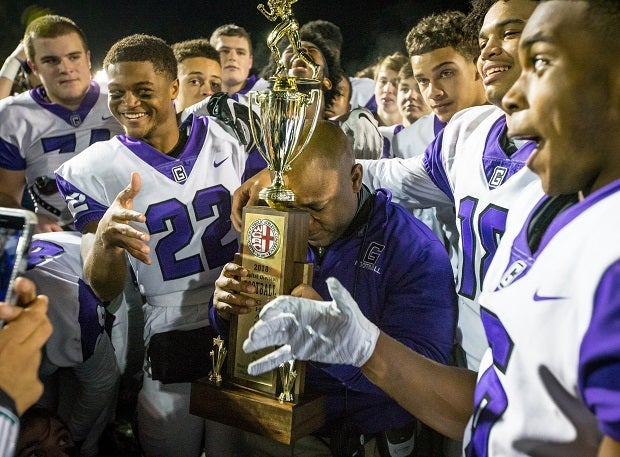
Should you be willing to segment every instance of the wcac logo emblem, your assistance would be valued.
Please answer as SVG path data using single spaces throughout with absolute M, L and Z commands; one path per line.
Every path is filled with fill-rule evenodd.
M 254 256 L 261 258 L 266 258 L 272 256 L 278 250 L 280 241 L 280 235 L 277 226 L 271 221 L 267 219 L 258 219 L 251 224 L 247 232 L 247 240 L 248 247 Z

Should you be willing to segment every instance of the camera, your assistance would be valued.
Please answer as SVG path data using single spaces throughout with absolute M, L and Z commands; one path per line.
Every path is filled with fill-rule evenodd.
M 33 212 L 26 210 L 0 207 L 0 301 L 10 304 L 16 304 L 16 298 L 13 293 L 13 287 L 15 279 L 26 270 L 27 265 L 30 242 L 36 226 L 37 218 Z

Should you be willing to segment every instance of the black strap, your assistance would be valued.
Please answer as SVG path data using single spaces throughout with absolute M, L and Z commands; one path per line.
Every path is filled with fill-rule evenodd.
M 527 239 L 531 252 L 535 252 L 538 248 L 541 240 L 549 226 L 556 217 L 565 210 L 578 202 L 578 194 L 570 194 L 548 198 L 536 211 L 531 220 L 527 230 Z

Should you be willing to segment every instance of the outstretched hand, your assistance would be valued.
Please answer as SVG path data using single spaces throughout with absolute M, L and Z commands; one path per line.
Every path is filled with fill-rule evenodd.
M 282 363 L 290 359 L 311 360 L 327 363 L 354 365 L 360 367 L 369 359 L 373 352 L 379 335 L 379 329 L 363 315 L 353 298 L 337 279 L 331 278 L 326 280 L 332 301 L 317 301 L 299 297 L 283 296 L 276 298 L 262 309 L 259 320 L 251 329 L 242 349 L 247 353 L 271 346 L 284 345 L 269 354 L 251 363 L 248 368 L 249 375 L 256 375 L 276 368 Z
M 126 250 L 130 255 L 147 264 L 151 263 L 149 246 L 145 243 L 149 241 L 149 234 L 129 224 L 133 222 L 142 223 L 146 221 L 145 215 L 133 210 L 133 201 L 141 189 L 141 181 L 139 173 L 133 172 L 131 176 L 131 183 L 119 193 L 98 224 L 96 238 L 106 247 Z

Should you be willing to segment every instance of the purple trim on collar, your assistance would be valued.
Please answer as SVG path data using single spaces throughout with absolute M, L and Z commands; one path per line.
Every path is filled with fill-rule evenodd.
M 242 89 L 237 92 L 239 94 L 245 94 L 249 92 L 254 86 L 259 79 L 260 78 L 256 75 L 250 75 L 246 80 L 246 81 Z
M 196 159 L 202 148 L 208 131 L 208 117 L 199 117 L 191 115 L 191 129 L 185 146 L 178 158 L 172 157 L 154 148 L 150 145 L 140 140 L 135 139 L 125 135 L 117 135 L 119 141 L 139 158 L 160 173 L 172 180 L 181 184 L 185 183 L 187 179 L 179 180 L 179 173 L 175 171 L 181 167 L 184 171 L 185 176 L 189 177 L 193 169 Z M 184 126 L 190 122 L 186 120 Z
M 483 154 L 482 161 L 489 188 L 492 189 L 499 187 L 504 183 L 512 176 L 524 167 L 527 159 L 535 147 L 534 142 L 525 142 L 510 158 L 501 147 L 501 139 L 506 129 L 506 116 L 501 116 L 492 126 L 487 137 Z
M 615 181 L 592 193 L 582 201 L 576 204 L 564 211 L 552 222 L 541 240 L 540 247 L 535 255 L 537 256 L 557 233 L 566 225 L 574 219 L 580 216 L 585 211 L 603 199 L 615 193 L 620 191 L 620 179 Z
M 518 260 L 524 261 L 527 268 L 520 272 L 518 276 L 522 277 L 526 270 L 529 270 L 534 260 L 534 258 L 529 246 L 527 238 L 527 232 L 532 218 L 535 213 L 546 200 L 550 197 L 544 196 L 533 206 L 518 234 L 513 241 L 510 257 L 507 267 L 513 265 Z
M 442 131 L 447 124 L 447 123 L 442 121 L 436 116 L 434 116 L 433 124 L 434 134 L 436 136 Z
M 530 225 L 532 217 L 542 204 L 548 201 L 550 197 L 544 196 L 534 205 L 526 219 L 518 234 L 514 239 L 512 249 L 509 265 L 518 259 L 523 259 L 530 263 L 539 256 L 555 235 L 566 225 L 586 210 L 601 200 L 614 193 L 620 191 L 620 180 L 616 180 L 588 196 L 588 197 L 567 209 L 557 216 L 551 223 L 542 238 L 537 251 L 533 253 L 530 250 L 527 240 L 527 230 Z
M 74 127 L 79 127 L 96 103 L 99 97 L 100 91 L 99 85 L 95 81 L 91 81 L 90 86 L 85 97 L 76 111 L 72 111 L 56 103 L 47 101 L 47 96 L 44 88 L 40 86 L 30 91 L 30 95 L 36 103 L 53 114 L 61 118 L 68 124 Z

